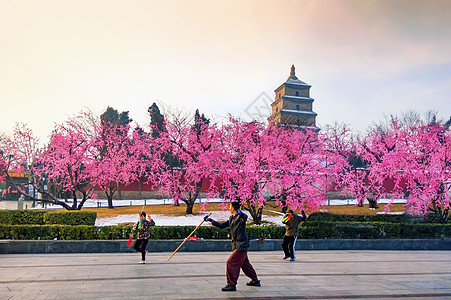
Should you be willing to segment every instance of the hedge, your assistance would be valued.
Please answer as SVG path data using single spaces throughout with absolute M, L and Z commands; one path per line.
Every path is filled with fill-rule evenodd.
M 413 216 L 406 214 L 394 215 L 390 214 L 368 215 L 342 215 L 319 212 L 310 215 L 306 221 L 306 223 L 311 222 L 363 222 L 375 222 L 398 223 L 437 223 L 442 224 L 440 218 L 433 214 L 427 216 L 427 218 L 422 218 Z
M 53 224 L 66 225 L 94 225 L 97 216 L 97 212 L 75 211 L 57 212 L 53 211 L 33 210 L 0 210 L 0 224 L 13 225 L 49 225 Z
M 94 225 L 96 220 L 97 214 L 96 212 L 69 211 L 65 212 L 48 212 L 44 214 L 44 224 L 50 224 L 71 225 Z
M 407 224 L 380 222 L 363 223 L 353 222 L 309 222 L 300 228 L 299 238 L 308 239 L 322 239 L 326 238 L 347 239 L 376 239 L 395 238 L 406 239 L 429 238 L 451 238 L 451 224 L 439 224 L 417 223 Z
M 357 215 L 337 215 L 326 213 L 313 213 L 304 223 L 299 232 L 299 238 L 306 239 L 325 239 L 329 238 L 348 239 L 431 238 L 451 238 L 451 224 L 430 223 L 435 220 L 431 218 L 425 220 L 412 217 L 405 214 L 399 215 L 375 215 L 371 216 Z M 93 212 L 70 211 L 62 212 L 35 210 L 0 210 L 0 239 L 60 239 L 71 240 L 100 239 L 105 240 L 128 239 L 131 234 L 132 225 L 105 226 L 99 227 L 94 226 L 97 214 Z M 194 230 L 195 226 L 153 226 L 151 230 L 151 239 L 184 239 Z M 260 238 L 279 239 L 283 238 L 285 231 L 285 226 L 248 226 L 248 238 Z M 205 239 L 230 239 L 229 229 L 222 229 L 212 226 L 201 226 L 193 235 Z
M 0 224 L 19 225 L 31 224 L 40 225 L 44 225 L 44 215 L 47 211 L 39 210 L 0 210 Z
M 405 239 L 432 238 L 451 238 L 451 224 L 411 224 L 405 225 L 398 223 L 377 222 L 367 223 L 345 222 L 310 222 L 299 228 L 299 238 L 306 239 L 326 239 L 330 238 L 341 239 L 388 239 L 392 238 Z M 100 239 L 104 240 L 127 239 L 131 233 L 132 226 L 128 225 L 110 226 L 99 227 L 84 225 L 0 225 L 0 239 L 60 239 L 71 240 Z M 153 226 L 151 230 L 151 239 L 185 239 L 193 230 L 195 226 Z M 247 235 L 252 239 L 260 238 L 279 239 L 283 238 L 285 231 L 285 226 L 249 226 Z M 221 229 L 211 226 L 202 226 L 193 234 L 199 238 L 210 239 L 230 239 L 229 229 Z
M 74 226 L 72 225 L 8 225 L 0 224 L 0 239 L 32 240 L 40 239 L 43 240 L 51 240 L 55 239 L 62 240 L 89 240 L 96 239 L 97 235 L 95 226 L 79 225 Z

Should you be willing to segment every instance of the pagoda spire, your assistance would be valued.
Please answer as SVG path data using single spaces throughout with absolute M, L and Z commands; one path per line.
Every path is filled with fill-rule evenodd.
M 290 75 L 287 80 L 292 79 L 298 79 L 295 74 L 295 68 L 294 63 L 291 67 Z

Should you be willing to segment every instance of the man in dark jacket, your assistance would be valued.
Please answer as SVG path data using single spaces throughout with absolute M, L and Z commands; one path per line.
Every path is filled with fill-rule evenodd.
M 232 248 L 233 252 L 227 261 L 226 268 L 227 285 L 221 291 L 236 291 L 236 286 L 240 271 L 240 267 L 242 269 L 245 275 L 252 280 L 246 284 L 249 286 L 261 286 L 260 282 L 254 269 L 250 263 L 247 254 L 249 246 L 249 241 L 247 236 L 246 227 L 247 215 L 240 210 L 240 202 L 232 202 L 229 207 L 231 214 L 230 218 L 225 222 L 221 223 L 213 220 L 207 216 L 203 219 L 206 221 L 210 221 L 212 225 L 221 228 L 225 228 L 230 227 L 230 230 L 232 242 Z
M 303 210 L 301 210 L 302 216 L 296 215 L 293 210 L 289 209 L 288 213 L 284 217 L 282 221 L 286 226 L 286 232 L 282 243 L 282 247 L 285 254 L 284 260 L 290 258 L 290 261 L 295 261 L 295 249 L 298 232 L 299 224 L 303 221 L 305 221 L 307 216 Z

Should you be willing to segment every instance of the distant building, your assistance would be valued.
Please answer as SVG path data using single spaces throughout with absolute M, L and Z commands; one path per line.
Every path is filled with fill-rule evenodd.
M 3 200 L 13 200 L 17 201 L 20 197 L 20 193 L 14 187 L 10 182 L 3 180 L 4 181 L 0 181 L 0 201 Z M 15 173 L 9 172 L 9 176 L 14 180 L 16 184 L 25 185 L 27 184 L 29 180 L 28 179 L 25 175 L 24 173 Z
M 275 90 L 275 101 L 271 104 L 272 108 L 272 113 L 271 118 L 274 122 L 276 126 L 288 126 L 304 128 L 311 128 L 317 130 L 316 123 L 316 118 L 317 114 L 312 109 L 314 99 L 310 98 L 309 93 L 311 86 L 297 78 L 295 74 L 295 68 L 292 64 L 290 75 L 287 80 Z

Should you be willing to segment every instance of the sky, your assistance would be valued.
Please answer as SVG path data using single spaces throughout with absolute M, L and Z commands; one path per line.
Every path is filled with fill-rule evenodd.
M 81 111 L 90 110 L 99 115 L 109 106 L 120 111 L 129 111 L 129 115 L 138 125 L 147 126 L 150 119 L 146 110 L 155 102 L 166 109 L 180 109 L 193 113 L 197 109 L 216 122 L 224 120 L 228 114 L 248 120 L 255 118 L 265 121 L 270 113 L 270 103 L 274 98 L 274 90 L 287 80 L 291 65 L 295 64 L 297 77 L 312 86 L 310 92 L 319 127 L 336 122 L 349 124 L 353 129 L 365 131 L 372 123 L 384 120 L 386 115 L 403 113 L 410 110 L 423 114 L 431 110 L 437 112 L 439 118 L 450 119 L 451 110 L 451 0 L 311 0 L 201 1 L 197 0 L 173 1 L 140 1 L 90 0 L 64 1 L 0 0 L 0 133 L 10 134 L 17 122 L 24 123 L 42 140 L 48 140 L 53 127 Z

